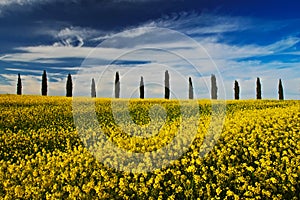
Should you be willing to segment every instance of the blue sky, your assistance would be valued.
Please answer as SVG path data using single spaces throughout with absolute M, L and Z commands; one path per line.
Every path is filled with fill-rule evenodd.
M 212 73 L 217 74 L 217 79 L 220 98 L 233 99 L 233 80 L 239 80 L 242 99 L 255 99 L 255 86 L 256 76 L 261 78 L 263 93 L 263 98 L 277 99 L 278 78 L 282 78 L 286 99 L 300 99 L 300 1 L 279 1 L 201 0 L 197 1 L 191 0 L 76 0 L 69 1 L 57 0 L 0 0 L 0 93 L 16 93 L 17 73 L 21 73 L 24 94 L 40 94 L 40 83 L 43 70 L 47 70 L 49 82 L 49 95 L 65 95 L 65 86 L 67 74 L 72 73 L 74 81 L 74 94 L 90 96 L 90 81 L 93 76 L 97 83 L 97 96 L 111 97 L 113 93 L 114 72 L 120 70 L 121 80 L 121 97 L 138 97 L 138 89 L 140 76 L 144 77 L 146 88 L 146 97 L 163 97 L 163 88 L 164 70 L 170 70 L 172 98 L 187 98 L 188 77 L 192 76 L 196 98 L 210 98 L 210 77 Z

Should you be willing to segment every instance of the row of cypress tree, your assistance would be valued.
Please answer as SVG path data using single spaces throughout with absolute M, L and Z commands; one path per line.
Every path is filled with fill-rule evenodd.
M 47 76 L 46 70 L 44 70 L 42 76 L 41 92 L 42 96 L 47 96 L 48 89 Z M 66 96 L 68 97 L 72 97 L 72 94 L 73 86 L 71 74 L 69 73 L 67 77 L 66 90 Z M 22 95 L 22 83 L 20 73 L 18 73 L 17 90 L 17 95 Z
M 217 92 L 218 90 L 216 77 L 213 73 L 211 76 L 211 99 L 217 99 L 218 97 Z M 165 87 L 165 93 L 164 98 L 169 100 L 170 96 L 170 77 L 167 69 L 165 72 L 165 81 L 164 79 Z M 72 97 L 73 84 L 71 74 L 68 74 L 66 85 L 66 97 Z M 43 96 L 47 96 L 47 77 L 46 70 L 43 71 L 42 79 L 41 92 Z M 119 72 L 116 72 L 115 79 L 115 98 L 120 98 L 120 77 Z M 256 99 L 262 99 L 261 85 L 260 78 L 257 78 L 256 85 Z M 237 80 L 235 80 L 234 85 L 234 99 L 239 100 L 240 98 L 240 88 L 239 84 Z M 145 94 L 144 81 L 143 76 L 141 76 L 139 89 L 140 91 L 140 98 L 143 99 L 145 98 Z M 194 96 L 193 87 L 191 76 L 188 80 L 189 86 L 188 98 L 193 100 Z M 283 88 L 281 79 L 279 79 L 279 83 L 278 90 L 279 100 L 284 100 Z M 22 84 L 20 74 L 18 74 L 17 89 L 17 94 L 20 95 L 22 94 Z M 94 78 L 92 78 L 91 91 L 91 97 L 94 98 L 96 97 L 96 87 Z
M 261 78 L 257 77 L 256 86 L 256 99 L 262 99 L 262 94 L 261 90 L 262 90 L 260 79 Z M 240 89 L 239 84 L 237 80 L 235 80 L 234 85 L 234 97 L 237 101 L 239 99 Z M 279 79 L 278 92 L 279 101 L 280 100 L 284 100 L 283 86 L 282 83 L 281 79 Z

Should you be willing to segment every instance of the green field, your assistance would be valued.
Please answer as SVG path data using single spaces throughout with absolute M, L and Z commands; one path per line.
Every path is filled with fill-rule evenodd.
M 198 199 L 300 199 L 300 101 L 254 100 L 228 101 L 224 102 L 204 100 L 194 101 L 160 100 L 158 99 L 130 100 L 95 99 L 82 99 L 80 106 L 72 107 L 72 98 L 32 96 L 0 95 L 0 199 Z M 181 139 L 168 149 L 169 153 L 162 157 L 149 153 L 158 151 L 169 144 L 179 134 Z M 72 111 L 76 110 L 82 118 L 77 118 L 87 126 L 76 129 Z M 96 111 L 96 118 L 100 126 L 96 127 L 91 121 L 92 113 L 84 103 L 95 106 L 92 111 Z M 142 164 L 136 163 L 139 157 L 134 155 L 144 155 Z M 224 121 L 220 118 L 226 108 Z M 120 158 L 119 149 L 125 152 Z M 210 126 L 215 134 L 209 134 Z M 114 145 L 105 146 L 108 141 Z

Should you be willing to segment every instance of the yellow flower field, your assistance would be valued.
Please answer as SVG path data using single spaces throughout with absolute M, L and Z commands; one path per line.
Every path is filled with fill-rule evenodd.
M 112 99 L 86 99 L 86 101 L 94 101 L 97 119 L 101 126 L 88 128 L 91 123 L 87 109 L 81 108 L 83 116 L 81 120 L 88 126 L 83 131 L 76 128 L 73 117 L 72 98 L 32 96 L 0 95 L 0 199 L 7 199 L 300 199 L 300 101 L 254 100 L 226 101 L 226 114 L 224 123 L 216 123 L 214 128 L 222 130 L 220 134 L 211 137 L 211 143 L 203 144 L 208 135 L 209 126 L 215 119 L 211 116 L 212 106 L 209 100 L 190 101 L 164 100 L 155 99 L 133 100 L 127 105 L 124 100 L 116 101 L 115 108 L 111 109 Z M 150 154 L 165 147 L 178 135 L 187 132 L 196 133 L 191 142 L 188 141 L 192 135 L 184 135 L 169 149 L 170 154 L 162 157 L 158 154 Z M 141 164 L 137 166 L 134 155 L 143 155 Z M 126 154 L 118 158 L 116 149 L 123 149 Z M 142 170 L 136 173 L 129 171 L 135 167 Z M 126 119 L 130 115 L 130 120 L 117 121 L 116 118 Z M 116 146 L 106 145 L 104 141 L 109 141 Z M 150 111 L 156 105 L 161 105 L 157 109 Z M 158 162 L 162 163 L 163 167 L 159 168 Z M 121 171 L 111 166 L 118 166 Z M 104 134 L 99 134 L 100 128 Z M 197 109 L 193 106 L 197 103 Z

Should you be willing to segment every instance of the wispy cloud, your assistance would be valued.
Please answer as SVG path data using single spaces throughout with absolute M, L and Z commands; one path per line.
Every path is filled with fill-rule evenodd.
M 38 75 L 31 74 L 29 75 L 23 74 L 21 73 L 23 95 L 24 94 L 36 95 L 41 94 L 41 84 L 42 74 Z M 49 73 L 48 71 L 47 75 L 52 79 L 56 80 L 48 83 L 48 94 L 52 96 L 64 96 L 65 94 L 65 89 L 66 77 L 64 78 L 55 77 L 59 74 L 53 73 Z M 1 93 L 4 93 L 13 94 L 16 92 L 17 76 L 13 74 L 2 74 L 1 77 L 7 79 L 8 83 L 4 85 L 0 83 L 0 89 Z
M 52 35 L 54 38 L 58 40 L 58 41 L 53 44 L 53 46 L 60 46 L 75 47 L 79 47 L 83 46 L 86 40 L 89 40 L 96 36 L 94 35 L 98 35 L 102 32 L 101 31 L 89 28 L 82 27 L 78 27 L 70 26 L 71 27 L 66 27 L 62 29 L 57 32 L 52 33 Z
M 277 52 L 278 53 L 282 51 L 286 50 L 294 46 L 298 43 L 300 42 L 300 38 L 298 37 L 289 37 L 287 38 L 286 38 L 268 46 L 267 47 L 269 50 L 275 53 Z
M 4 13 L 4 11 L 8 9 L 12 9 L 17 6 L 19 7 L 22 6 L 31 6 L 31 5 L 47 3 L 48 2 L 52 0 L 1 0 L 0 3 L 0 18 Z
M 93 51 L 99 52 L 97 55 L 99 59 L 112 59 L 123 52 L 132 51 L 133 49 L 145 47 L 169 50 L 174 50 L 174 48 L 179 55 L 185 55 L 189 54 L 189 58 L 194 59 L 207 57 L 207 55 L 193 53 L 196 47 L 187 45 L 186 40 L 178 40 L 162 33 L 151 33 L 150 28 L 142 28 L 144 29 L 138 30 L 131 35 L 131 31 L 119 34 L 111 40 L 107 40 L 99 48 L 87 47 L 78 48 L 71 46 L 61 46 L 57 45 L 51 46 L 43 46 L 21 47 L 16 49 L 22 51 L 22 53 L 11 54 L 2 57 L 2 60 L 11 61 L 24 61 L 33 62 L 42 58 L 44 59 L 67 58 L 77 57 L 84 58 Z M 207 40 L 196 41 L 209 52 L 213 59 L 236 59 L 280 53 L 292 47 L 300 41 L 300 38 L 290 37 L 265 46 L 253 45 L 233 45 Z M 128 40 L 131 38 L 136 38 L 133 40 Z M 147 38 L 147 40 L 143 39 Z
M 186 12 L 182 12 L 180 13 L 175 13 L 171 15 L 166 15 L 156 20 L 152 20 L 135 27 L 130 27 L 127 32 L 123 32 L 124 37 L 135 37 L 145 33 L 148 31 L 149 27 L 155 27 L 168 28 L 174 30 L 176 30 L 188 35 L 193 35 L 197 34 L 200 35 L 204 35 L 208 38 L 207 34 L 217 34 L 231 32 L 242 31 L 253 28 L 254 26 L 251 20 L 247 18 L 239 17 L 233 17 L 222 15 L 221 16 L 212 14 L 205 13 L 201 14 L 194 12 L 190 13 Z M 115 36 L 116 32 L 113 32 L 94 38 L 95 41 L 100 41 L 111 38 Z M 131 30 L 134 28 L 139 28 L 138 31 L 132 32 Z
M 144 25 L 152 26 L 156 26 L 169 28 L 177 30 L 183 32 L 187 34 L 213 34 L 230 32 L 241 31 L 249 29 L 253 26 L 250 19 L 243 17 L 234 17 L 223 15 L 210 14 L 205 12 L 201 14 L 195 12 L 189 13 L 191 12 L 182 12 L 175 14 L 171 15 L 167 15 L 157 20 L 148 22 Z
M 34 70 L 26 69 L 22 69 L 22 73 L 29 73 L 40 74 L 41 72 L 41 70 Z M 14 71 L 20 73 L 20 69 L 18 68 L 5 68 L 5 70 L 10 71 Z
M 42 2 L 42 0 L 1 0 L 0 2 L 0 6 L 8 6 L 14 4 L 23 5 L 30 4 L 38 2 Z
M 276 60 L 267 61 L 262 57 L 271 55 L 278 56 L 288 53 L 296 55 L 300 53 L 292 48 L 300 42 L 300 38 L 291 34 L 266 44 L 260 44 L 255 42 L 248 44 L 230 42 L 224 34 L 233 33 L 236 38 L 242 32 L 256 29 L 251 18 L 234 17 L 221 15 L 189 13 L 182 13 L 168 16 L 141 24 L 134 29 L 129 28 L 121 33 L 108 32 L 70 25 L 51 34 L 58 41 L 52 45 L 18 47 L 21 53 L 9 54 L 0 58 L 7 62 L 13 61 L 40 62 L 41 57 L 46 62 L 54 62 L 61 59 L 74 58 L 89 58 L 83 64 L 88 69 L 85 82 L 77 85 L 82 93 L 88 95 L 87 89 L 90 85 L 90 78 L 97 75 L 96 71 L 108 73 L 99 86 L 99 94 L 111 97 L 115 70 L 121 71 L 122 83 L 124 97 L 129 95 L 138 96 L 135 92 L 138 86 L 139 76 L 143 75 L 146 83 L 156 83 L 157 87 L 149 86 L 148 94 L 157 97 L 157 91 L 160 91 L 164 70 L 173 68 L 171 82 L 174 86 L 174 92 L 181 98 L 186 98 L 186 77 L 193 76 L 195 91 L 202 98 L 209 98 L 209 75 L 216 72 L 214 62 L 223 76 L 219 79 L 220 89 L 222 77 L 225 85 L 225 95 L 231 98 L 233 80 L 238 79 L 241 85 L 241 90 L 243 98 L 252 98 L 255 90 L 255 78 L 258 76 L 262 78 L 265 97 L 270 98 L 276 97 L 276 87 L 278 78 L 283 78 L 285 87 L 290 89 L 287 92 L 287 98 L 299 98 L 298 89 L 291 86 L 299 81 L 299 70 L 295 70 L 299 62 L 290 63 Z M 107 65 L 112 61 L 117 60 L 148 61 L 143 64 L 129 64 L 125 66 L 120 63 L 107 69 Z M 193 38 L 185 37 L 176 37 L 175 30 L 173 35 L 163 31 L 155 31 L 154 27 L 163 27 L 178 30 L 182 36 L 189 35 Z M 85 46 L 85 41 L 103 42 L 97 48 Z M 195 70 L 184 59 L 188 60 L 195 64 L 202 76 L 195 75 Z M 64 94 L 64 87 L 60 87 L 51 89 L 59 94 Z M 82 69 L 77 66 L 71 67 L 66 65 L 65 70 Z M 28 78 L 28 82 L 38 87 L 38 83 L 33 83 L 36 78 Z M 16 77 L 6 76 L 11 79 L 11 85 Z M 66 84 L 59 80 L 55 84 Z M 15 91 L 15 87 L 11 87 L 11 91 Z M 74 80 L 79 76 L 74 74 Z M 280 69 L 281 65 L 286 67 Z

